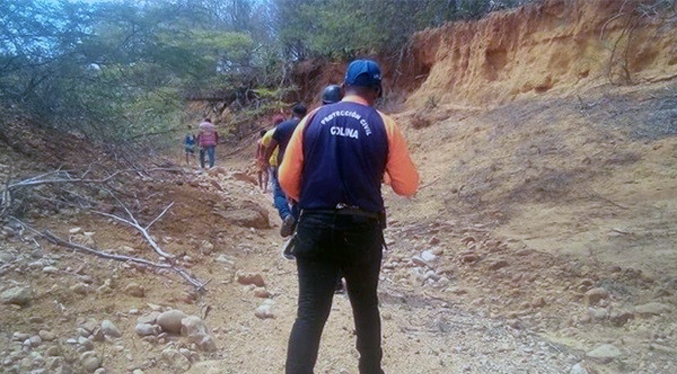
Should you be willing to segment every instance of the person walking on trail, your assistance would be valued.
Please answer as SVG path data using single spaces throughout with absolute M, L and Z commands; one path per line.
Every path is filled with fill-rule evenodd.
M 260 148 L 260 160 L 258 160 L 259 170 L 259 181 L 262 176 L 264 182 L 263 192 L 267 194 L 269 182 L 274 169 L 278 166 L 277 162 L 279 150 L 279 147 L 275 147 L 272 152 L 270 157 L 266 158 L 266 150 L 269 146 L 275 130 L 275 127 L 284 121 L 284 117 L 278 114 L 273 117 L 273 129 L 266 131 L 262 130 L 264 133 L 258 142 L 257 153 L 257 157 L 259 157 L 259 146 Z
M 270 142 L 266 149 L 266 153 L 264 159 L 268 160 L 276 147 L 279 147 L 278 162 L 278 166 L 284 159 L 284 155 L 290 139 L 295 129 L 301 120 L 306 115 L 307 109 L 301 104 L 296 104 L 292 110 L 292 118 L 277 125 L 273 134 Z M 288 237 L 293 233 L 298 215 L 298 210 L 295 204 L 291 204 L 279 184 L 277 176 L 277 169 L 274 169 L 273 176 L 273 182 L 274 204 L 278 211 L 282 222 L 280 233 L 281 237 Z
M 323 105 L 327 105 L 336 103 L 341 100 L 343 95 L 342 90 L 340 86 L 335 84 L 330 85 L 326 86 L 322 93 L 321 100 Z M 292 238 L 287 241 L 283 246 L 282 255 L 285 259 L 290 260 L 294 260 L 293 249 L 296 243 L 296 235 L 292 234 Z M 343 286 L 340 275 L 337 280 L 335 291 L 338 292 L 343 292 Z
M 340 103 L 322 106 L 309 114 L 294 131 L 279 170 L 279 182 L 285 192 L 299 203 L 301 214 L 296 232 L 297 241 L 294 251 L 297 263 L 299 290 L 297 316 L 290 334 L 286 363 L 286 374 L 312 374 L 317 357 L 322 331 L 331 309 L 334 286 L 339 270 L 345 278 L 354 317 L 360 374 L 384 374 L 381 364 L 381 329 L 377 294 L 385 221 L 384 205 L 380 187 L 386 175 L 394 192 L 406 196 L 413 196 L 418 188 L 419 176 L 407 150 L 405 139 L 393 119 L 372 107 L 381 95 L 381 71 L 377 63 L 370 60 L 356 60 L 348 65 L 343 83 L 344 97 Z
M 186 166 L 190 166 L 190 159 L 194 157 L 195 155 L 196 141 L 196 137 L 192 131 L 192 127 L 188 124 L 188 131 L 184 138 L 184 146 L 185 158 Z
M 197 137 L 197 142 L 199 146 L 199 155 L 201 168 L 205 169 L 205 154 L 208 158 L 209 162 L 209 168 L 213 168 L 215 161 L 215 148 L 219 140 L 219 136 L 214 126 L 209 118 L 205 118 L 203 122 L 199 126 L 199 133 Z
M 323 105 L 333 104 L 339 102 L 342 98 L 343 94 L 340 86 L 335 84 L 331 84 L 326 87 L 323 91 L 321 100 Z

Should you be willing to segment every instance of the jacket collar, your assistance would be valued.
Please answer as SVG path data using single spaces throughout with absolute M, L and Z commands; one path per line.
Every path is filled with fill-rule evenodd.
M 366 100 L 359 96 L 355 95 L 347 95 L 349 96 L 345 96 L 341 101 L 352 102 L 360 104 L 367 106 L 369 106 L 368 102 Z

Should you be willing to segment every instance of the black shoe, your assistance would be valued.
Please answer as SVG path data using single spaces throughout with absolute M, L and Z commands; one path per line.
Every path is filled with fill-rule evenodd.
M 285 242 L 282 248 L 282 257 L 288 260 L 294 260 L 295 258 L 293 251 L 295 247 L 296 243 L 296 235 L 293 235 L 292 237 Z
M 296 221 L 294 217 L 291 214 L 286 217 L 285 217 L 281 226 L 280 233 L 281 236 L 284 237 L 290 236 L 294 232 Z

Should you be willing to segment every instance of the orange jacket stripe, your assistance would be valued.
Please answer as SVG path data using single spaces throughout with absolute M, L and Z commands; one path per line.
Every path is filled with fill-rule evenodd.
M 391 187 L 396 194 L 404 196 L 412 196 L 416 193 L 419 183 L 419 175 L 408 151 L 405 139 L 401 131 L 392 118 L 380 112 L 379 113 L 384 121 L 388 137 L 388 158 L 386 166 L 386 174 L 389 180 Z

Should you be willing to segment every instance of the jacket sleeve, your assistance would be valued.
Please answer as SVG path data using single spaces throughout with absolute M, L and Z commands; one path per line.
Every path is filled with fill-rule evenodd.
M 300 199 L 302 175 L 304 159 L 303 148 L 303 142 L 304 130 L 307 125 L 307 121 L 313 118 L 317 109 L 304 117 L 294 131 L 285 151 L 284 157 L 280 166 L 278 176 L 280 185 L 286 195 L 296 201 Z
M 388 137 L 388 159 L 386 165 L 386 172 L 387 176 L 386 180 L 396 194 L 404 196 L 413 196 L 417 191 L 419 183 L 419 175 L 415 167 L 408 151 L 405 139 L 401 131 L 393 119 L 386 115 L 380 113 L 384 121 Z

